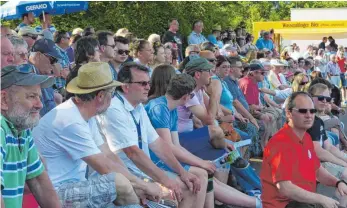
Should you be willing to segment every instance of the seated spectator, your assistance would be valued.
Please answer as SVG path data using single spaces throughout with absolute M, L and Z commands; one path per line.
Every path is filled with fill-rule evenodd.
M 336 186 L 340 195 L 344 196 L 347 192 L 347 187 L 345 183 L 339 180 L 324 169 L 321 165 L 314 149 L 314 145 L 309 134 L 305 131 L 312 127 L 314 120 L 314 115 L 315 111 L 312 99 L 306 92 L 296 92 L 289 97 L 286 109 L 286 116 L 288 123 L 278 132 L 273 136 L 264 150 L 264 154 L 261 175 L 263 193 L 261 197 L 264 208 L 277 207 L 295 208 L 300 207 L 338 207 L 339 202 L 325 196 L 316 193 L 316 180 L 325 185 L 330 186 Z
M 273 42 L 270 38 L 270 33 L 267 31 L 266 30 L 263 34 L 263 37 L 258 39 L 256 43 L 257 48 L 260 50 L 262 50 L 266 48 L 267 49 L 271 51 L 274 51 L 275 48 Z
M 152 46 L 155 42 L 159 42 L 157 43 L 161 44 L 161 40 L 160 35 L 156 34 L 152 34 L 148 37 L 147 41 L 148 40 Z
M 156 132 L 170 144 L 174 154 L 181 161 L 193 166 L 199 167 L 206 170 L 211 174 L 215 172 L 216 168 L 213 164 L 206 160 L 202 160 L 189 152 L 183 147 L 180 144 L 177 128 L 178 115 L 177 114 L 177 107 L 180 105 L 184 105 L 187 101 L 191 99 L 192 93 L 196 86 L 195 80 L 190 75 L 182 74 L 175 76 L 174 70 L 172 67 L 166 66 L 167 67 L 160 70 L 154 71 L 152 78 L 152 84 L 151 88 L 156 94 L 151 95 L 154 98 L 149 101 L 145 108 L 153 126 L 156 130 Z M 205 208 L 206 207 L 211 204 L 207 204 L 207 202 L 212 203 L 212 207 L 215 207 L 213 203 L 213 194 L 217 200 L 226 204 L 239 205 L 245 207 L 256 207 L 260 206 L 260 202 L 256 198 L 247 196 L 222 183 L 214 178 L 213 181 L 213 189 L 209 188 L 207 196 L 211 199 L 206 198 Z M 163 76 L 161 74 L 165 71 L 165 73 L 175 77 L 165 76 L 169 79 L 162 80 Z M 217 192 L 213 192 L 214 188 Z
M 205 42 L 200 45 L 200 50 L 203 51 L 207 50 L 213 52 L 215 56 L 216 57 L 220 55 L 220 52 L 218 47 L 212 43 L 210 42 Z
M 68 75 L 70 72 L 70 63 L 68 55 L 66 51 L 68 49 L 70 36 L 66 31 L 58 31 L 54 33 L 54 41 L 56 44 L 56 48 L 61 58 L 57 60 L 59 65 L 60 63 L 61 69 L 59 72 L 59 76 L 57 78 L 56 76 L 56 81 L 55 86 L 58 91 L 62 93 L 66 84 L 66 79 Z
M 164 64 L 166 60 L 165 55 L 165 51 L 164 46 L 159 43 L 161 42 L 155 42 L 153 45 L 154 53 L 153 60 L 150 64 L 150 67 L 153 69 L 155 69 L 158 65 L 163 64 Z
M 174 156 L 170 147 L 163 138 L 159 137 L 152 126 L 142 103 L 147 100 L 150 80 L 148 68 L 142 65 L 130 62 L 123 65 L 118 75 L 118 81 L 123 82 L 123 86 L 119 87 L 111 101 L 110 107 L 105 114 L 99 116 L 98 120 L 100 128 L 112 152 L 118 155 L 128 169 L 130 169 L 137 174 L 149 177 L 155 181 L 172 190 L 179 202 L 179 207 L 191 207 L 193 202 L 201 201 L 205 198 L 207 185 L 207 179 L 201 171 L 197 172 L 193 172 L 180 164 Z M 157 167 L 151 160 L 154 155 L 160 159 L 169 167 L 171 168 L 172 172 L 165 172 Z M 149 154 L 152 152 L 153 156 Z M 200 184 L 202 186 L 200 191 Z
M 129 56 L 130 51 L 129 48 L 129 43 L 128 39 L 125 38 L 120 36 L 116 36 L 115 35 L 114 40 L 117 50 L 115 54 L 115 57 L 111 60 L 110 61 L 111 64 L 116 73 L 117 75 L 121 67 L 120 66 L 124 63 L 125 63 Z
M 76 77 L 78 73 L 78 69 L 83 65 L 90 62 L 99 62 L 100 60 L 100 51 L 99 47 L 100 47 L 99 43 L 97 39 L 93 37 L 83 37 L 78 41 L 77 42 L 75 52 L 75 64 L 71 71 L 66 79 L 66 85 L 74 78 Z M 64 95 L 64 99 L 67 100 L 73 95 L 65 91 Z
M 31 49 L 35 42 L 38 38 L 38 35 L 43 34 L 38 32 L 33 28 L 28 26 L 26 26 L 19 29 L 18 36 L 21 37 L 27 42 L 28 46 L 28 50 L 32 50 Z
M 113 33 L 109 31 L 100 31 L 98 32 L 97 33 L 97 38 L 98 40 L 100 45 L 99 49 L 100 55 L 100 61 L 108 63 L 110 67 L 110 69 L 112 73 L 113 80 L 117 80 L 117 73 L 112 64 L 111 65 L 111 60 L 113 60 L 116 54 L 117 49 L 116 46 L 113 36 Z
M 183 72 L 184 69 L 186 64 L 191 60 L 197 57 L 199 57 L 200 49 L 199 45 L 195 44 L 191 44 L 193 45 L 188 45 L 186 49 L 185 50 L 185 59 L 179 64 L 179 68 L 178 68 L 180 72 Z
M 277 111 L 275 111 L 271 108 L 264 107 L 260 101 L 259 96 L 260 92 L 258 88 L 258 82 L 263 82 L 266 72 L 267 72 L 261 64 L 257 63 L 250 65 L 250 70 L 248 75 L 239 80 L 239 86 L 245 97 L 250 108 L 251 114 L 256 118 L 260 120 L 264 123 L 265 132 L 261 139 L 261 145 L 263 149 L 269 138 L 276 132 L 279 127 L 281 123 L 281 118 L 277 113 Z
M 55 44 L 52 40 L 46 39 L 41 39 L 36 41 L 32 49 L 32 53 L 30 54 L 29 61 L 35 68 L 37 74 L 46 75 L 52 75 L 52 74 L 56 77 L 60 75 L 61 68 L 60 64 L 57 64 L 58 60 L 62 58 L 58 52 Z M 43 107 L 40 111 L 40 115 L 43 116 L 48 112 L 54 108 L 55 108 L 58 103 L 55 103 L 55 100 L 62 100 L 62 96 L 58 93 L 54 91 L 53 86 L 48 88 L 42 89 L 42 101 Z
M 245 44 L 241 49 L 241 51 L 244 51 L 246 55 L 249 51 L 258 51 L 259 49 L 253 44 L 254 38 L 255 37 L 251 34 L 247 34 L 245 38 Z
M 279 62 L 279 60 L 273 59 L 272 59 L 270 63 L 271 65 L 271 69 L 268 76 L 267 77 L 272 89 L 283 90 L 290 87 L 287 83 L 283 83 L 283 80 L 281 80 L 280 75 L 281 74 L 284 72 L 284 64 Z
M 79 28 L 74 28 L 72 31 L 72 36 L 77 35 L 82 36 L 83 34 L 83 29 L 78 27 Z
M 177 67 L 177 57 L 176 54 L 174 58 L 175 50 L 172 45 L 173 44 L 169 42 L 165 44 L 164 45 L 165 60 L 165 64 L 172 65 L 175 67 Z
M 27 64 L 28 62 L 29 55 L 28 50 L 28 46 L 25 40 L 21 38 L 16 36 L 12 36 L 8 38 L 11 42 L 14 48 L 14 60 L 13 65 Z
M 70 43 L 69 47 L 66 51 L 69 58 L 70 65 L 72 65 L 75 61 L 74 52 L 76 49 L 77 41 L 82 38 L 82 36 L 77 34 L 70 36 Z
M 100 134 L 95 120 L 95 116 L 106 111 L 110 104 L 113 92 L 116 86 L 120 86 L 122 83 L 112 80 L 111 72 L 107 63 L 99 62 L 85 64 L 81 67 L 77 77 L 70 81 L 67 86 L 66 90 L 76 96 L 66 101 L 45 115 L 40 121 L 37 127 L 34 128 L 33 133 L 34 138 L 39 151 L 46 160 L 49 177 L 54 185 L 63 206 L 82 207 L 92 206 L 95 207 L 105 207 L 111 204 L 118 205 L 131 205 L 140 203 L 129 180 L 134 184 L 134 188 L 150 193 L 148 190 L 150 186 L 130 174 L 127 170 L 110 151 L 104 142 Z M 86 178 L 86 165 L 90 166 L 100 174 L 94 177 Z M 141 207 L 138 205 L 133 207 Z
M 141 64 L 145 66 L 149 69 L 150 77 L 152 73 L 153 69 L 148 65 L 153 61 L 154 53 L 153 47 L 149 41 L 143 39 L 139 39 L 130 45 L 131 55 L 135 58 L 134 61 L 136 63 Z
M 307 131 L 310 135 L 314 143 L 315 150 L 318 157 L 322 163 L 322 166 L 326 169 L 333 175 L 338 178 L 342 180 L 347 180 L 347 159 L 344 153 L 342 152 L 332 144 L 329 142 L 328 137 L 326 133 L 325 123 L 322 119 L 325 113 L 327 106 L 331 100 L 329 89 L 325 84 L 317 83 L 309 88 L 308 92 L 313 98 L 314 105 L 317 112 L 315 116 L 313 126 L 309 129 Z M 337 122 L 341 122 L 338 119 Z
M 14 63 L 14 58 L 15 52 L 14 47 L 10 40 L 5 36 L 1 36 L 1 63 L 0 61 L 1 68 L 2 68 L 9 65 L 13 65 Z
M 28 185 L 36 200 L 41 207 L 61 207 L 58 197 L 53 187 L 45 170 L 34 142 L 31 130 L 39 121 L 40 117 L 39 112 L 43 105 L 40 100 L 41 88 L 51 87 L 54 82 L 53 77 L 20 71 L 16 66 L 10 65 L 1 69 L 1 147 L 1 166 L 0 170 L 1 174 L 1 207 L 22 207 L 23 197 L 23 191 L 25 183 Z

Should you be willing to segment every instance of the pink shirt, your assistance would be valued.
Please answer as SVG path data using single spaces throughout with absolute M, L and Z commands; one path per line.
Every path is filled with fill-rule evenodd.
M 239 80 L 239 86 L 245 97 L 249 105 L 259 105 L 259 91 L 257 83 L 247 76 Z
M 183 106 L 178 106 L 177 111 L 178 109 L 178 132 L 185 132 L 192 131 L 194 130 L 193 125 L 193 119 L 192 121 L 193 116 L 192 112 L 189 110 L 189 106 L 190 107 L 198 105 L 202 105 L 205 108 L 203 96 L 204 93 L 202 89 L 201 89 L 197 91 L 194 91 L 195 95 L 192 99 L 191 99 Z

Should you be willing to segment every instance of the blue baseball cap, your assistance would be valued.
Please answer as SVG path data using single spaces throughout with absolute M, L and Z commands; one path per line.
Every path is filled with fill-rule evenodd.
M 44 54 L 46 54 L 52 57 L 57 59 L 61 59 L 62 58 L 59 52 L 58 53 L 58 49 L 53 41 L 49 39 L 44 38 L 36 41 L 33 46 L 32 49 L 33 52 L 40 52 Z

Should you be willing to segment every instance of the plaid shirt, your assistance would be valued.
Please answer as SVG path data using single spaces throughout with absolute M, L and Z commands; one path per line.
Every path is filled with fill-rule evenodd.
M 61 57 L 63 57 L 63 58 L 58 60 L 58 63 L 61 64 L 62 69 L 69 68 L 70 68 L 70 63 L 68 55 L 66 51 L 67 50 L 65 50 L 61 48 L 57 45 L 56 44 L 56 48 Z M 55 79 L 55 84 L 57 89 L 60 89 L 65 87 L 66 81 L 64 78 L 60 77 Z

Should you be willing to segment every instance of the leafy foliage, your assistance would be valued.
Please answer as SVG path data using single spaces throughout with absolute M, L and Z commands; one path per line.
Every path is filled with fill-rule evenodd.
M 230 26 L 235 29 L 242 20 L 246 23 L 247 28 L 250 32 L 252 27 L 252 22 L 259 21 L 269 21 L 290 20 L 290 8 L 328 8 L 347 7 L 347 1 L 341 1 L 334 2 L 330 1 L 304 1 L 298 2 L 288 1 L 272 2 L 268 1 L 254 2 L 247 1 L 229 2 L 195 1 L 139 2 L 118 1 L 116 2 L 105 1 L 103 2 L 89 2 L 89 11 L 53 17 L 53 22 L 57 29 L 70 31 L 74 28 L 79 27 L 93 26 L 97 30 L 110 30 L 115 32 L 120 28 L 125 27 L 134 33 L 139 37 L 147 38 L 152 33 L 163 34 L 167 28 L 169 19 L 174 17 L 179 19 L 180 27 L 180 33 L 186 36 L 191 32 L 193 21 L 199 19 L 203 20 L 205 29 L 204 30 L 205 35 L 209 34 L 213 25 L 219 24 L 224 28 Z M 1 24 L 6 24 L 14 28 L 20 23 L 20 20 L 5 21 Z M 39 24 L 38 19 L 35 24 Z

